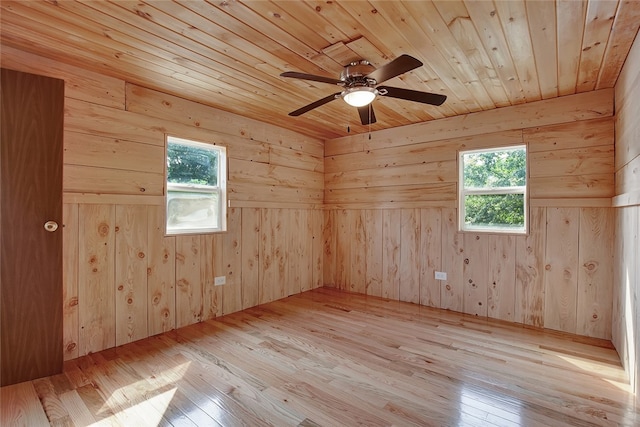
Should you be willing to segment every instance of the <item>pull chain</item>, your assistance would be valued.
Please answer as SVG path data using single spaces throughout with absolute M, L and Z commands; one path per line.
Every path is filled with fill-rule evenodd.
M 371 140 L 371 113 L 372 111 L 371 102 L 368 107 L 369 118 L 368 122 L 369 128 L 369 132 L 368 139 Z

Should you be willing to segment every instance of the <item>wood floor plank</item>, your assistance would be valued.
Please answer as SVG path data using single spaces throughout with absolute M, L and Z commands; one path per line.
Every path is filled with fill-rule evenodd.
M 73 425 L 89 425 L 94 424 L 96 420 L 92 413 L 88 409 L 84 402 L 76 390 L 70 390 L 59 395 L 60 401 L 69 415 L 70 420 Z
M 195 425 L 268 426 L 349 426 L 353 425 L 452 426 L 639 426 L 640 414 L 618 357 L 609 341 L 531 327 L 328 288 L 320 288 L 66 362 L 63 374 L 0 389 L 1 425 L 139 425 L 191 426 Z
M 52 377 L 38 379 L 33 381 L 33 384 L 39 399 L 47 415 L 47 417 L 51 423 L 61 424 L 65 424 L 69 416 L 67 411 L 57 395 L 53 384 L 51 380 Z
M 28 426 L 45 425 L 49 423 L 44 409 L 41 405 L 36 391 L 32 382 L 25 382 L 7 386 L 0 388 L 0 425 L 21 425 Z

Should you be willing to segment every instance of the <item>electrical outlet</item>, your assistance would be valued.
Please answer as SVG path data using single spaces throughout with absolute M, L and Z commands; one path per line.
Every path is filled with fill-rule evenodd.
M 216 286 L 225 285 L 226 281 L 226 276 L 216 276 L 214 280 L 214 285 Z
M 447 280 L 447 274 L 446 272 L 442 272 L 436 271 L 435 274 L 435 279 L 438 280 Z

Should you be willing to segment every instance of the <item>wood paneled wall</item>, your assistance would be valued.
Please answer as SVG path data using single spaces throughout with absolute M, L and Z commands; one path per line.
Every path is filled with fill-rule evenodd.
M 637 36 L 615 87 L 616 115 L 615 178 L 616 184 L 614 202 L 616 208 L 616 225 L 615 266 L 613 298 L 613 342 L 629 375 L 640 403 L 640 330 L 640 180 L 640 95 L 640 37 Z
M 357 292 L 601 338 L 611 338 L 614 213 L 610 206 L 614 190 L 614 144 L 613 91 L 606 90 L 452 118 L 375 133 L 327 141 L 325 155 L 325 201 L 326 205 L 324 278 L 326 285 Z M 502 146 L 526 143 L 529 151 L 530 233 L 526 236 L 460 233 L 457 224 L 457 154 L 459 150 Z M 448 276 L 446 281 L 435 281 L 434 271 L 445 271 Z
M 69 359 L 304 291 L 322 285 L 323 167 L 323 142 L 291 131 L 235 115 L 3 46 L 1 59 L 3 67 L 65 79 L 64 180 L 64 358 Z M 229 193 L 228 232 L 214 235 L 164 236 L 164 147 L 166 134 L 224 145 L 229 149 Z M 214 276 L 226 276 L 226 285 L 214 286 Z
M 3 47 L 2 66 L 62 78 L 66 80 L 64 184 L 65 359 L 74 357 L 323 285 L 603 338 L 610 337 L 613 232 L 617 215 L 610 207 L 615 188 L 618 202 L 635 197 L 638 129 L 634 119 L 623 120 L 630 149 L 613 157 L 613 90 L 602 90 L 355 136 L 322 142 L 299 134 L 77 68 Z M 528 143 L 532 225 L 529 236 L 458 233 L 456 213 L 457 150 L 513 144 Z M 164 237 L 164 138 L 166 133 L 226 145 L 229 149 L 229 230 L 226 234 Z M 226 274 L 227 285 L 212 287 L 213 276 Z M 434 281 L 434 270 L 448 272 L 448 281 Z M 630 102 L 628 117 L 633 117 L 638 105 Z M 614 169 L 622 174 L 613 184 Z M 638 78 L 627 80 L 636 89 Z
M 122 344 L 322 286 L 322 211 L 305 209 L 263 208 L 230 208 L 228 214 L 228 232 L 212 235 L 164 236 L 164 206 L 142 205 L 65 203 L 65 265 L 66 279 L 65 312 L 65 356 L 70 358 Z M 226 285 L 214 286 L 215 276 L 226 276 Z
M 335 209 L 326 212 L 324 278 L 326 286 L 434 307 L 607 339 L 611 338 L 614 212 L 611 208 L 584 208 L 532 207 L 531 212 L 531 233 L 527 236 L 463 233 L 457 231 L 456 208 L 360 209 Z M 445 271 L 449 277 L 443 281 L 434 279 L 434 271 Z

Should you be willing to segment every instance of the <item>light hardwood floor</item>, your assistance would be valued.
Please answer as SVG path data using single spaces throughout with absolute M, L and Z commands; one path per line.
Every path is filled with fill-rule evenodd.
M 63 374 L 0 389 L 0 425 L 106 425 L 291 426 L 410 425 L 431 426 L 538 426 L 639 425 L 640 416 L 614 349 L 608 342 L 518 326 L 430 308 L 323 288 L 67 362 Z

